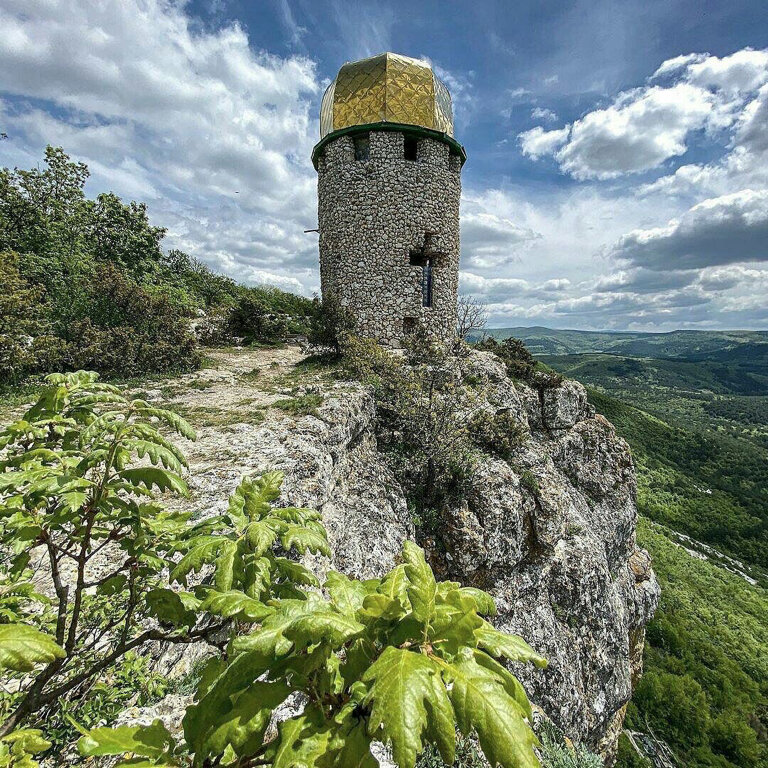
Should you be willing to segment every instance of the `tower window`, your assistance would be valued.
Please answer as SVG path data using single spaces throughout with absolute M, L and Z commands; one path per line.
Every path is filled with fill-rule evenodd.
M 356 161 L 364 161 L 369 159 L 370 155 L 370 136 L 368 132 L 354 137 L 354 155 Z
M 416 331 L 417 323 L 417 317 L 405 317 L 403 320 L 403 331 L 404 335 L 408 335 L 412 334 Z
M 432 307 L 432 284 L 433 280 L 431 259 L 427 258 L 422 267 L 422 307 Z
M 418 156 L 418 141 L 415 137 L 404 136 L 404 159 L 411 161 L 416 161 Z

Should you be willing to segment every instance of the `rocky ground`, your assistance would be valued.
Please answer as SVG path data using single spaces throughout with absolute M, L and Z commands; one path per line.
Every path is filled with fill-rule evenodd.
M 635 474 L 628 448 L 605 419 L 591 411 L 582 385 L 572 382 L 540 392 L 510 380 L 492 353 L 475 352 L 468 363 L 483 409 L 511 412 L 523 438 L 509 460 L 490 459 L 480 467 L 463 502 L 445 511 L 440 537 L 425 542 L 437 573 L 490 590 L 499 604 L 498 626 L 523 636 L 550 661 L 547 669 L 516 669 L 535 704 L 568 735 L 611 758 L 635 677 L 640 673 L 644 629 L 658 602 L 659 590 L 646 553 L 635 546 Z M 334 567 L 356 577 L 378 576 L 393 566 L 404 539 L 415 536 L 403 493 L 377 446 L 375 408 L 371 393 L 359 385 L 341 382 L 304 364 L 298 346 L 274 350 L 235 350 L 214 352 L 212 367 L 167 382 L 145 385 L 143 396 L 179 410 L 198 429 L 198 441 L 182 446 L 189 460 L 190 507 L 198 518 L 220 512 L 242 475 L 276 468 L 286 473 L 282 503 L 318 508 L 329 531 Z M 175 729 L 186 700 L 177 697 L 145 712 L 127 711 L 121 721 L 149 721 L 158 714 Z M 181 655 L 161 657 L 160 663 L 170 676 L 184 675 L 199 652 L 185 649 Z M 329 564 L 316 562 L 319 571 Z

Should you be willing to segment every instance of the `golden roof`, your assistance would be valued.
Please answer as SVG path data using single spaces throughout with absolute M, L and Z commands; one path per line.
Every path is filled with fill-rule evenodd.
M 453 117 L 451 97 L 445 85 L 426 62 L 393 53 L 384 53 L 377 56 L 344 64 L 324 94 L 321 107 L 320 122 L 321 139 L 330 133 L 347 127 L 385 122 L 418 126 L 442 132 L 453 137 Z

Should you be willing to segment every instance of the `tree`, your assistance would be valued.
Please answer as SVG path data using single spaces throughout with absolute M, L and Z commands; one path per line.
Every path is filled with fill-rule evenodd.
M 384 578 L 358 582 L 332 570 L 319 593 L 317 579 L 301 564 L 272 555 L 274 543 L 327 553 L 324 530 L 312 510 L 270 508 L 280 488 L 280 475 L 273 473 L 240 486 L 229 509 L 235 535 L 202 538 L 177 566 L 174 575 L 179 577 L 210 564 L 216 568 L 213 584 L 202 593 L 208 609 L 261 624 L 254 631 L 232 638 L 228 660 L 215 659 L 205 668 L 196 699 L 184 717 L 185 742 L 194 755 L 193 766 L 232 764 L 278 768 L 378 765 L 369 750 L 373 740 L 388 742 L 399 768 L 414 768 L 418 756 L 431 743 L 449 765 L 453 763 L 457 730 L 466 736 L 474 734 L 491 765 L 523 768 L 539 766 L 533 749 L 538 743 L 529 725 L 533 713 L 520 683 L 497 659 L 546 664 L 522 639 L 500 633 L 481 614 L 494 615 L 496 608 L 489 594 L 451 582 L 437 583 L 420 547 L 406 541 L 401 562 Z M 145 766 L 177 766 L 179 747 L 158 720 L 150 728 L 94 729 L 78 743 L 82 756 L 126 754 L 146 758 Z M 275 709 L 297 692 L 305 703 L 298 714 L 280 722 L 275 740 L 264 739 Z
M 354 331 L 356 323 L 353 315 L 349 309 L 343 305 L 335 295 L 326 295 L 322 302 L 316 299 L 313 313 L 310 319 L 308 338 L 310 344 L 331 349 L 336 357 L 340 356 L 344 344 L 347 339 Z
M 172 597 L 160 585 L 165 556 L 179 547 L 178 534 L 186 528 L 187 515 L 162 510 L 152 499 L 151 488 L 186 495 L 187 486 L 178 473 L 186 464 L 182 453 L 158 430 L 160 424 L 191 439 L 195 434 L 181 417 L 140 400 L 127 401 L 114 386 L 99 383 L 95 373 L 53 374 L 38 402 L 0 434 L 0 543 L 14 553 L 9 575 L 19 580 L 30 560 L 31 547 L 44 548 L 55 596 L 50 625 L 31 609 L 23 621 L 0 626 L 0 665 L 23 673 L 43 664 L 37 676 L 21 685 L 13 711 L 0 728 L 0 736 L 7 736 L 21 723 L 45 709 L 55 708 L 63 697 L 84 693 L 99 674 L 130 651 L 150 641 L 185 642 L 210 636 L 217 626 L 180 622 L 177 627 L 167 628 L 182 605 L 182 597 Z M 115 567 L 100 576 L 94 566 L 103 551 Z M 145 457 L 152 465 L 135 467 L 131 464 Z M 74 570 L 74 581 L 66 581 L 65 572 Z
M 40 302 L 44 292 L 42 287 L 30 285 L 20 274 L 18 268 L 18 254 L 11 251 L 0 252 L 0 284 L 2 288 L 0 295 L 0 382 L 17 381 L 27 373 L 38 368 L 56 356 L 54 339 L 48 334 L 46 321 L 41 310 Z
M 457 307 L 457 337 L 461 340 L 466 340 L 470 334 L 480 332 L 485 328 L 487 321 L 487 313 L 485 304 L 470 296 L 463 295 L 458 298 Z

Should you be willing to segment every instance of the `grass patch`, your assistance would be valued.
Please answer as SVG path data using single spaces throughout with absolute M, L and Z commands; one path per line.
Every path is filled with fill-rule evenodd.
M 300 382 L 305 383 L 309 378 L 318 381 L 332 381 L 346 378 L 343 367 L 339 359 L 331 355 L 310 355 L 297 363 L 290 369 L 276 378 L 276 386 L 293 386 Z
M 295 416 L 318 415 L 317 409 L 323 402 L 323 396 L 316 394 L 307 394 L 291 398 L 283 399 L 274 402 L 273 406 L 287 413 Z
M 265 420 L 265 414 L 262 408 L 253 408 L 247 411 L 231 410 L 208 406 L 192 407 L 174 404 L 173 409 L 196 427 L 223 426 L 238 424 L 244 424 L 259 425 Z
M 261 376 L 261 370 L 257 367 L 251 368 L 251 370 L 238 374 L 238 380 L 243 381 L 249 383 L 257 382 Z
M 187 389 L 206 390 L 214 387 L 216 383 L 212 381 L 205 379 L 194 379 L 186 384 Z

